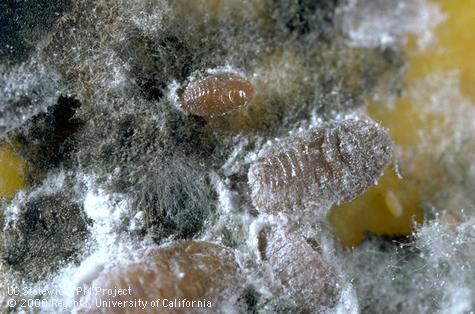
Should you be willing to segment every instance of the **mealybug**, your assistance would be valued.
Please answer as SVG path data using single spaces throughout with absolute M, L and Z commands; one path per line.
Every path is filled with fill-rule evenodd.
M 150 304 L 156 300 L 198 300 L 209 303 L 200 306 L 204 308 L 215 307 L 228 301 L 231 296 L 239 294 L 236 290 L 243 285 L 239 283 L 240 276 L 234 254 L 230 249 L 208 242 L 198 241 L 184 241 L 178 243 L 174 243 L 169 246 L 157 249 L 146 255 L 141 262 L 107 268 L 98 274 L 89 284 L 93 289 L 100 288 L 104 291 L 122 291 L 122 293 L 112 294 L 94 293 L 90 295 L 78 293 L 77 297 L 83 307 L 81 313 L 97 313 L 96 302 L 132 302 L 139 299 Z M 182 313 L 176 309 L 163 308 L 161 303 L 154 309 L 144 312 L 163 313 Z M 179 307 L 188 307 L 186 304 Z
M 186 88 L 181 98 L 180 104 L 182 109 L 187 112 L 194 115 L 206 117 L 220 116 L 237 109 L 247 106 L 250 102 L 254 95 L 254 89 L 251 83 L 244 77 L 240 75 L 232 73 L 217 73 L 196 80 L 190 83 Z
M 357 120 L 328 123 L 323 126 L 285 139 L 273 145 L 264 155 L 251 165 L 248 176 L 253 204 L 259 209 L 268 212 L 289 212 L 306 209 L 314 206 L 328 210 L 333 203 L 347 202 L 360 194 L 375 183 L 391 160 L 392 152 L 392 143 L 386 131 L 372 122 Z
M 261 259 L 269 264 L 276 278 L 278 278 L 288 293 L 295 301 L 299 306 L 299 310 L 315 312 L 319 312 L 324 307 L 329 308 L 335 305 L 339 297 L 337 277 L 334 270 L 331 266 L 318 251 L 316 251 L 307 243 L 305 239 L 285 228 L 268 227 L 263 229 L 259 235 L 259 248 Z

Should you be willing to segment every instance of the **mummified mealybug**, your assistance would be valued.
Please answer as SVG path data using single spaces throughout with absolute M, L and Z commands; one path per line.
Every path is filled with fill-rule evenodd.
M 375 183 L 391 160 L 392 150 L 392 143 L 386 131 L 372 122 L 355 120 L 328 123 L 321 127 L 292 136 L 276 143 L 260 158 L 251 166 L 248 174 L 253 204 L 259 209 L 268 212 L 290 212 L 314 207 L 318 207 L 325 211 L 334 203 L 346 202 L 360 194 Z
M 105 269 L 94 275 L 91 282 L 86 284 L 86 288 L 96 287 L 107 290 L 116 290 L 129 291 L 124 293 L 115 295 L 109 294 L 86 294 L 76 292 L 76 296 L 83 308 L 79 313 L 101 313 L 96 304 L 103 301 L 128 303 L 140 299 L 149 304 L 155 300 L 208 300 L 216 311 L 220 312 L 220 307 L 239 295 L 244 284 L 233 251 L 227 248 L 212 243 L 201 241 L 185 241 L 174 243 L 168 246 L 153 250 L 146 254 L 140 262 L 113 266 Z M 114 311 L 114 313 L 189 313 L 183 306 L 168 308 L 166 306 L 144 310 L 140 308 Z
M 296 303 L 300 311 L 305 313 L 310 312 L 320 313 L 326 308 L 330 308 L 334 306 L 338 300 L 340 293 L 338 287 L 338 280 L 335 271 L 329 262 L 325 260 L 322 254 L 311 247 L 304 238 L 286 228 L 279 228 L 274 226 L 265 228 L 260 232 L 258 241 L 261 258 L 264 262 L 268 263 L 275 276 L 282 284 L 289 295 Z
M 190 83 L 186 88 L 181 98 L 180 105 L 183 110 L 194 115 L 209 117 L 222 115 L 234 110 L 248 105 L 254 94 L 254 89 L 251 83 L 244 77 L 240 75 L 232 73 L 217 73 L 196 80 Z

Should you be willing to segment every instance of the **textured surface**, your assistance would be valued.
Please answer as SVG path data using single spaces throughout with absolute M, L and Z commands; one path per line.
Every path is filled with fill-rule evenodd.
M 0 136 L 4 136 L 8 132 L 18 127 L 24 123 L 30 118 L 38 114 L 47 110 L 47 107 L 53 105 L 57 100 L 61 93 L 66 93 L 66 89 L 60 75 L 55 71 L 40 62 L 33 61 L 10 67 L 0 63 Z
M 229 291 L 239 290 L 239 279 L 238 266 L 235 261 L 233 252 L 225 247 L 202 241 L 185 241 L 153 251 L 141 262 L 124 266 L 117 266 L 104 271 L 90 284 L 94 287 L 98 286 L 108 289 L 126 289 L 131 288 L 132 294 L 108 298 L 112 300 L 132 301 L 138 299 L 151 301 L 159 299 L 197 301 L 205 299 L 212 301 L 212 309 L 219 311 L 218 306 L 227 301 L 225 297 L 229 297 Z M 115 313 L 184 313 L 185 311 L 163 308 L 144 311 L 137 307 L 126 309 L 117 309 Z M 92 295 L 85 296 L 83 302 L 88 305 L 88 313 L 96 313 L 101 310 L 95 308 L 96 299 L 100 299 L 101 295 Z
M 108 269 L 125 269 L 132 263 L 149 266 L 146 251 L 188 237 L 233 247 L 245 278 L 245 285 L 230 279 L 232 285 L 246 288 L 243 296 L 221 313 L 298 313 L 299 305 L 272 273 L 268 262 L 262 263 L 255 254 L 256 225 L 271 224 L 279 216 L 285 216 L 292 225 L 305 207 L 294 230 L 338 273 L 339 294 L 334 311 L 340 313 L 467 313 L 475 309 L 474 240 L 475 177 L 474 146 L 473 38 L 466 30 L 473 29 L 473 3 L 440 0 L 397 1 L 391 0 L 92 0 L 50 1 L 2 1 L 0 41 L 9 45 L 0 47 L 0 141 L 22 145 L 14 151 L 28 163 L 27 184 L 11 201 L 0 200 L 0 284 L 0 308 L 7 309 L 7 287 L 33 285 L 39 288 L 59 286 L 63 296 L 51 296 L 67 303 L 67 308 L 15 308 L 10 312 L 72 313 L 72 288 L 99 264 Z M 424 207 L 424 225 L 415 227 L 409 237 L 377 239 L 366 236 L 363 245 L 345 251 L 324 219 L 326 206 L 318 204 L 339 201 L 348 190 L 343 175 L 351 168 L 335 156 L 339 154 L 332 139 L 327 164 L 307 167 L 302 181 L 293 176 L 276 194 L 268 188 L 258 196 L 276 203 L 303 194 L 305 206 L 283 209 L 296 211 L 292 214 L 267 215 L 253 207 L 247 174 L 259 151 L 273 141 L 305 130 L 348 122 L 330 123 L 343 117 L 368 116 L 390 130 L 402 181 L 414 180 L 416 193 L 436 180 L 437 173 L 446 173 L 435 196 L 415 199 L 415 203 L 379 178 L 380 203 L 389 209 L 386 216 L 398 218 L 407 201 Z M 252 83 L 255 95 L 247 107 L 210 119 L 187 113 L 176 105 L 188 83 L 220 70 L 242 74 Z M 350 162 L 374 168 L 372 147 L 361 147 L 358 141 Z M 383 222 L 368 208 L 363 208 L 364 216 L 352 208 L 352 218 L 339 216 L 354 227 L 369 217 L 381 228 Z M 448 229 L 430 217 L 431 207 L 435 213 L 446 210 L 458 220 Z M 359 168 L 354 172 L 356 187 L 372 182 L 372 171 Z M 418 128 L 417 111 L 422 117 L 441 116 L 428 130 Z M 439 20 L 432 9 L 437 1 L 447 22 L 431 32 L 430 28 Z M 416 46 L 432 33 L 438 37 L 423 53 Z M 305 189 L 317 174 L 325 179 L 307 195 Z M 381 107 L 393 123 L 373 111 L 369 102 Z M 412 147 L 398 146 L 398 128 Z M 292 274 L 292 259 L 282 256 L 290 269 L 280 268 L 282 274 Z M 367 136 L 353 131 L 349 135 L 362 138 L 375 135 L 370 127 Z M 170 265 L 180 264 L 181 255 L 168 260 Z M 91 218 L 84 234 L 84 220 L 80 215 Z M 412 179 L 413 169 L 425 174 Z M 410 73 L 411 81 L 403 81 L 405 73 Z M 44 184 L 45 177 L 54 181 L 52 185 Z M 431 73 L 436 65 L 443 73 Z M 71 3 L 61 9 L 58 3 Z M 32 284 L 34 278 L 45 279 Z
M 181 106 L 183 110 L 192 114 L 200 116 L 218 116 L 248 105 L 254 94 L 253 86 L 247 79 L 240 75 L 229 73 L 217 73 L 219 74 L 210 75 L 192 82 L 187 87 L 182 95 Z
M 260 232 L 259 246 L 261 253 L 261 258 L 269 263 L 275 275 L 281 282 L 287 292 L 297 305 L 298 309 L 303 312 L 319 312 L 326 308 L 330 308 L 335 305 L 338 299 L 339 295 L 337 284 L 337 277 L 332 267 L 323 257 L 319 252 L 314 250 L 305 240 L 305 239 L 285 228 L 267 228 Z
M 18 222 L 10 222 L 5 226 L 4 249 L 2 253 L 3 261 L 13 269 L 32 281 L 43 279 L 52 272 L 57 271 L 59 267 L 70 261 L 77 260 L 84 247 L 84 243 L 88 235 L 88 225 L 91 221 L 85 217 L 79 204 L 74 203 L 69 196 L 57 193 L 49 195 L 44 195 L 30 199 L 27 203 L 20 205 Z M 35 267 L 36 271 L 32 271 Z
M 335 122 L 285 139 L 275 144 L 260 158 L 252 165 L 249 171 L 249 184 L 252 190 L 253 203 L 257 208 L 266 212 L 290 212 L 314 205 L 324 207 L 336 203 L 348 201 L 360 194 L 375 183 L 391 160 L 392 144 L 385 130 L 370 122 L 349 120 L 341 122 Z

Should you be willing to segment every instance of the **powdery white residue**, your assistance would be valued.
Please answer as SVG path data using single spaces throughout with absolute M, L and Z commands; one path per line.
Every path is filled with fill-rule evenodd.
M 11 225 L 14 226 L 16 221 L 17 221 L 20 213 L 20 205 L 24 202 L 26 201 L 27 194 L 23 191 L 21 191 L 17 193 L 15 197 L 9 205 L 5 209 L 3 215 L 4 213 L 5 220 L 4 229 Z
M 175 80 L 174 80 L 168 85 L 167 90 L 166 96 L 177 108 L 181 109 L 181 105 L 179 101 L 178 90 L 180 89 L 181 85 Z
M 233 140 L 234 144 L 232 149 L 223 165 L 221 169 L 226 177 L 239 173 L 240 171 L 244 171 L 245 166 L 254 161 L 257 157 L 257 153 L 253 150 L 249 150 L 249 147 L 253 141 L 238 134 Z M 259 143 L 262 139 L 255 139 L 255 141 Z
M 456 69 L 447 71 L 440 71 L 434 72 L 416 81 L 408 90 L 408 97 L 412 102 L 417 104 L 423 115 L 437 114 L 444 118 L 444 122 L 455 127 L 455 132 L 459 133 L 466 132 L 468 129 L 475 130 L 475 107 L 468 97 L 462 94 L 460 86 L 460 71 Z
M 120 217 L 127 213 L 127 204 L 126 200 L 114 199 L 114 196 L 108 194 L 103 190 L 94 186 L 89 181 L 88 191 L 85 196 L 84 203 L 84 209 L 86 213 L 93 221 L 93 232 L 102 239 L 107 238 L 107 235 L 113 234 L 114 229 L 120 222 Z
M 204 228 L 202 235 L 200 236 L 200 240 L 222 243 L 227 243 L 229 247 L 230 243 L 241 244 L 240 249 L 247 251 L 247 249 L 244 245 L 249 226 L 254 218 L 249 212 L 248 204 L 244 202 L 241 194 L 229 187 L 230 182 L 229 179 L 224 179 L 220 177 L 215 173 L 210 173 L 210 179 L 218 198 L 217 209 L 215 215 L 216 219 L 212 218 L 207 222 L 208 226 Z M 232 234 L 231 238 L 227 237 Z
M 432 202 L 439 208 L 456 211 L 462 208 L 471 209 L 475 201 L 473 194 L 473 186 L 475 182 L 475 163 L 472 157 L 475 153 L 475 142 L 473 138 L 475 131 L 475 107 L 472 101 L 461 93 L 460 84 L 460 74 L 458 70 L 451 70 L 432 73 L 416 81 L 407 92 L 407 97 L 419 112 L 421 118 L 433 116 L 437 117 L 437 123 L 433 123 L 427 128 L 421 128 L 418 134 L 419 142 L 412 153 L 425 154 L 430 154 L 444 170 L 445 176 L 443 189 Z
M 350 283 L 345 283 L 341 290 L 341 296 L 339 302 L 335 308 L 328 311 L 328 313 L 343 314 L 355 314 L 360 313 L 359 305 L 357 296 L 355 291 L 353 287 Z
M 30 200 L 43 195 L 50 195 L 58 192 L 63 188 L 66 176 L 66 173 L 62 172 L 50 174 L 43 182 L 40 186 L 35 189 L 31 191 L 23 190 L 19 191 L 9 205 L 5 208 L 4 212 L 5 220 L 5 228 L 10 225 L 14 225 L 20 213 L 20 209 L 23 204 Z
M 246 74 L 242 71 L 240 69 L 236 68 L 229 64 L 226 64 L 226 65 L 208 69 L 207 68 L 206 73 L 211 74 L 229 73 L 241 75 L 241 76 L 246 77 Z
M 215 173 L 210 174 L 211 181 L 218 195 L 219 207 L 220 211 L 224 214 L 232 212 L 236 210 L 237 206 L 236 201 L 237 193 L 230 190 L 227 186 L 228 180 L 224 181 Z
M 439 301 L 440 313 L 467 313 L 475 308 L 475 266 L 473 262 L 475 259 L 475 219 L 472 217 L 467 217 L 462 210 L 460 217 L 462 222 L 455 226 L 449 224 L 443 219 L 437 219 L 423 226 L 416 234 L 416 244 L 421 251 L 427 268 L 427 281 L 432 282 L 432 286 L 436 287 L 440 290 L 441 298 Z
M 128 201 L 123 195 L 111 194 L 96 185 L 92 177 L 85 176 L 81 179 L 86 186 L 83 202 L 84 211 L 93 222 L 91 229 L 90 245 L 92 248 L 92 252 L 84 258 L 79 265 L 69 265 L 62 269 L 59 273 L 52 281 L 52 286 L 56 287 L 62 294 L 55 297 L 61 301 L 69 308 L 73 308 L 74 294 L 77 288 L 85 285 L 89 285 L 99 273 L 113 261 L 121 260 L 125 261 L 137 259 L 136 254 L 142 254 L 143 250 L 133 250 L 133 244 L 126 239 L 123 239 L 117 231 L 123 217 L 128 211 Z M 144 240 L 143 247 L 147 246 L 154 247 Z M 52 311 L 58 309 L 44 308 L 45 311 Z M 50 307 L 54 302 L 49 302 Z
M 349 45 L 357 47 L 372 47 L 398 45 L 404 43 L 406 35 L 413 34 L 417 36 L 418 47 L 423 50 L 434 40 L 432 30 L 444 20 L 445 16 L 438 5 L 431 3 L 426 0 L 400 1 L 387 0 L 352 0 L 348 3 L 337 10 L 341 27 L 348 36 L 350 40 Z
M 133 1 L 131 6 L 128 8 L 131 8 L 128 13 L 128 17 L 133 24 L 146 36 L 153 36 L 159 34 L 159 33 L 163 26 L 162 23 L 164 17 L 171 14 L 171 10 L 166 4 L 162 3 L 157 4 L 157 1 Z
M 273 215 L 269 215 L 264 213 L 262 213 L 250 224 L 249 229 L 249 236 L 247 240 L 247 244 L 253 254 L 255 254 L 255 258 L 260 261 L 259 244 L 259 233 L 267 227 L 274 226 L 282 226 L 288 224 L 288 220 L 286 216 L 282 215 L 277 216 Z
M 422 118 L 435 116 L 437 122 L 420 129 L 418 144 L 405 154 L 429 154 L 445 174 L 441 190 L 430 200 L 435 217 L 418 228 L 414 235 L 413 242 L 399 246 L 378 240 L 371 239 L 350 252 L 342 254 L 339 259 L 343 264 L 354 285 L 362 308 L 370 308 L 375 312 L 434 313 L 467 313 L 475 308 L 475 269 L 473 261 L 475 257 L 475 222 L 473 217 L 475 200 L 473 189 L 475 182 L 475 163 L 473 158 L 475 151 L 475 143 L 473 136 L 475 129 L 475 108 L 471 100 L 463 95 L 460 88 L 460 75 L 458 70 L 432 73 L 416 81 L 406 92 L 405 98 L 412 104 Z
M 22 64 L 13 66 L 0 65 L 0 135 L 19 126 L 35 115 L 46 110 L 50 106 L 56 103 L 57 99 L 62 93 L 66 95 L 66 90 L 61 81 L 61 76 L 56 72 L 46 67 L 38 61 L 31 60 Z
M 456 283 L 452 283 L 447 286 L 447 292 L 446 299 L 442 305 L 441 314 L 456 314 L 473 313 L 469 311 L 473 309 L 472 298 L 473 292 L 471 289 L 464 287 L 459 287 Z
M 129 227 L 129 230 L 132 231 L 137 231 L 142 230 L 145 226 L 146 223 L 145 218 L 145 213 L 142 211 L 138 211 L 131 220 Z
M 376 238 L 372 238 L 352 250 L 337 249 L 339 260 L 343 263 L 345 271 L 355 288 L 360 302 L 360 308 L 369 309 L 375 313 L 467 313 L 475 307 L 475 268 L 473 262 L 475 258 L 475 218 L 462 217 L 465 221 L 456 226 L 450 225 L 440 218 L 428 221 L 415 232 L 413 242 L 407 243 L 392 243 Z

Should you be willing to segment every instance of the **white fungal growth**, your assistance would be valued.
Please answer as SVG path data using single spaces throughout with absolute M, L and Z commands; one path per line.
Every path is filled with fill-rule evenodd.
M 22 64 L 9 67 L 0 63 L 0 137 L 4 133 L 21 125 L 35 115 L 46 110 L 50 106 L 56 103 L 57 99 L 62 93 L 66 94 L 66 89 L 60 75 L 55 71 L 47 67 L 43 64 L 35 60 L 30 60 Z
M 445 17 L 439 6 L 426 0 L 404 1 L 382 0 L 352 0 L 346 4 L 339 8 L 342 29 L 348 36 L 350 40 L 348 44 L 358 47 L 370 47 L 398 45 L 405 42 L 407 34 L 417 34 L 419 48 L 423 51 L 434 39 L 431 31 L 445 19 Z

